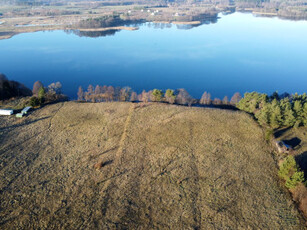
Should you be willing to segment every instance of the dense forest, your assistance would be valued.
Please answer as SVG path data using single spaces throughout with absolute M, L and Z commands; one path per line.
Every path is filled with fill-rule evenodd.
M 0 100 L 3 100 L 8 99 L 14 97 L 29 96 L 32 94 L 30 89 L 27 88 L 27 87 L 20 83 L 15 81 L 11 81 L 7 79 L 7 77 L 3 74 L 0 73 Z
M 277 92 L 270 96 L 256 92 L 246 93 L 237 105 L 238 108 L 249 113 L 254 114 L 255 117 L 262 126 L 269 127 L 276 129 L 282 127 L 292 127 L 307 126 L 307 97 L 306 93 L 301 95 L 297 94 L 292 95 L 288 94 L 279 95 Z

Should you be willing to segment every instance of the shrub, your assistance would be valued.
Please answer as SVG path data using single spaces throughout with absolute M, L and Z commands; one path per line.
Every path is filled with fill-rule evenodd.
M 31 97 L 28 103 L 29 106 L 36 107 L 40 106 L 40 104 L 41 104 L 39 99 L 37 97 L 33 96 L 34 97 Z
M 152 93 L 153 99 L 154 101 L 159 102 L 162 100 L 163 94 L 162 90 L 154 89 Z
M 98 170 L 102 168 L 104 165 L 103 161 L 101 161 L 99 162 L 95 164 L 94 164 L 93 168 L 94 166 L 94 169 Z
M 304 172 L 300 171 L 300 168 L 298 167 L 296 162 L 293 156 L 287 156 L 280 166 L 279 173 L 278 173 L 280 177 L 286 181 L 285 184 L 287 188 L 291 189 L 296 187 L 299 183 L 303 183 L 304 181 Z
M 272 139 L 274 131 L 272 130 L 274 129 L 266 129 L 265 134 L 265 140 L 268 142 Z
M 290 188 L 295 188 L 298 184 L 304 182 L 304 172 L 300 171 L 296 172 L 287 180 L 285 184 L 287 188 L 292 189 Z
M 167 89 L 165 93 L 165 99 L 168 103 L 173 104 L 175 103 L 176 95 L 175 97 L 174 90 L 168 89 Z

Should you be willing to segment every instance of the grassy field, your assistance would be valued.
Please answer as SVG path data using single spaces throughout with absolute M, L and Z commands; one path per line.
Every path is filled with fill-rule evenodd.
M 304 220 L 293 203 L 289 194 L 278 179 L 276 164 L 263 136 L 263 132 L 252 118 L 245 113 L 214 109 L 192 108 L 162 104 L 102 103 L 88 103 L 66 102 L 47 106 L 33 112 L 27 117 L 20 119 L 13 117 L 0 117 L 0 229 L 115 229 L 243 229 L 304 229 Z

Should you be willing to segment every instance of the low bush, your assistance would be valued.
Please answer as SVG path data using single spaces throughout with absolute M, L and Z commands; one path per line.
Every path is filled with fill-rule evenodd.
M 303 183 L 305 182 L 304 177 L 304 172 L 301 171 L 296 162 L 293 156 L 287 156 L 280 166 L 279 173 L 278 173 L 281 178 L 285 180 L 285 186 L 290 189 L 291 189 L 295 188 L 298 184 Z
M 33 107 L 37 107 L 41 105 L 41 103 L 39 99 L 37 97 L 33 96 L 33 98 L 32 96 L 27 104 L 28 105 Z

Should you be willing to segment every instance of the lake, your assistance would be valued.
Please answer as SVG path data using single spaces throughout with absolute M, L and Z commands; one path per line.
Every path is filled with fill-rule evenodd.
M 215 97 L 231 96 L 235 92 L 257 91 L 267 93 L 277 92 L 302 93 L 307 91 L 307 21 L 293 21 L 274 18 L 255 17 L 251 14 L 236 13 L 228 15 L 220 15 L 216 23 L 205 24 L 190 29 L 184 25 L 179 28 L 175 25 L 160 25 L 149 23 L 139 25 L 139 30 L 111 32 L 100 37 L 91 37 L 81 36 L 63 31 L 39 32 L 16 35 L 10 39 L 0 41 L 0 72 L 6 74 L 9 79 L 19 81 L 32 88 L 33 83 L 37 80 L 41 80 L 45 86 L 53 82 L 60 81 L 63 86 L 63 92 L 72 98 L 76 98 L 77 89 L 80 85 L 85 88 L 90 84 L 121 86 L 129 86 L 138 92 L 155 88 L 163 89 L 172 88 L 185 88 L 195 97 L 199 98 L 204 91 L 208 91 Z

